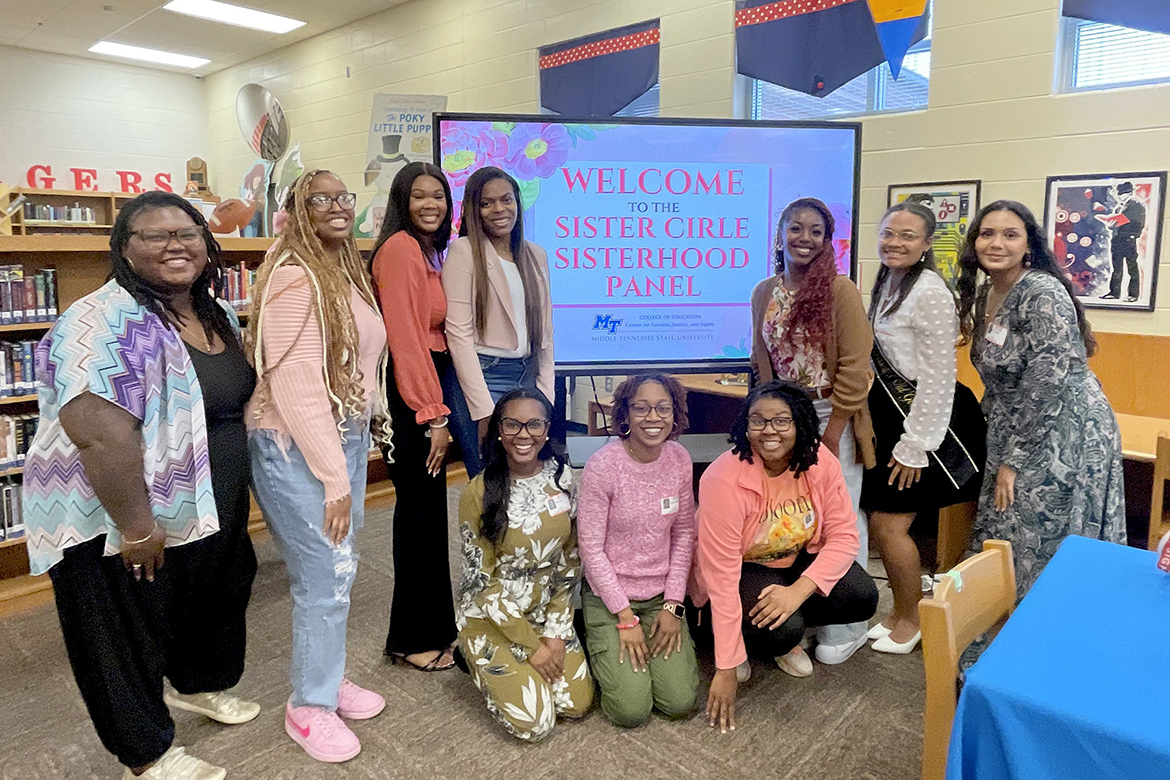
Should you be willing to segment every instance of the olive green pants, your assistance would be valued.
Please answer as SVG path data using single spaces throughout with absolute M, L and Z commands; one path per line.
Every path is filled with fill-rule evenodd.
M 695 712 L 699 678 L 694 646 L 685 620 L 681 620 L 682 651 L 648 658 L 648 672 L 634 672 L 629 657 L 619 664 L 620 643 L 616 616 L 610 613 L 602 600 L 586 588 L 583 592 L 583 610 L 591 670 L 600 687 L 602 712 L 613 724 L 624 727 L 635 727 L 645 722 L 654 708 L 668 718 L 679 719 L 688 717 Z M 661 595 L 649 600 L 631 602 L 631 608 L 640 619 L 648 651 L 652 646 L 650 631 L 665 601 Z

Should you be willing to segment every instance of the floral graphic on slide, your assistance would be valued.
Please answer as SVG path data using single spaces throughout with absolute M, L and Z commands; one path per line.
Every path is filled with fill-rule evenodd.
M 526 124 L 517 126 L 511 133 L 508 140 L 508 165 L 519 180 L 527 180 L 535 177 L 546 178 L 552 175 L 568 158 L 569 149 L 574 145 L 572 138 L 564 126 L 559 124 L 537 125 Z
M 463 187 L 472 172 L 482 167 L 501 164 L 505 159 L 509 148 L 507 133 L 501 131 L 487 121 L 457 125 L 448 124 L 443 127 L 441 137 L 441 146 L 443 153 L 441 166 L 452 187 Z

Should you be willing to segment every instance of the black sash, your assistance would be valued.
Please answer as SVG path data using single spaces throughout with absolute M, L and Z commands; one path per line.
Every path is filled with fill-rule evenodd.
M 953 407 L 946 435 L 937 450 L 929 453 L 930 458 L 938 465 L 957 491 L 980 471 L 981 465 L 956 434 L 954 430 L 969 430 L 973 414 L 982 419 L 983 413 L 971 390 L 961 383 L 956 382 Z M 894 403 L 904 420 L 908 417 L 916 392 L 916 383 L 902 375 L 885 356 L 875 338 L 871 357 L 875 370 L 875 381 Z

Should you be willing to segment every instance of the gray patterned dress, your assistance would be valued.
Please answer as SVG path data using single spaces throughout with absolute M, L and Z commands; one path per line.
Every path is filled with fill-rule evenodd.
M 1065 537 L 1076 534 L 1125 545 L 1126 534 L 1121 446 L 1116 420 L 1099 382 L 1089 368 L 1070 295 L 1058 281 L 1044 272 L 1026 272 L 1009 292 L 992 324 L 985 323 L 987 285 L 979 292 L 971 358 L 986 388 L 982 404 L 988 420 L 987 465 L 973 535 L 973 549 L 978 550 L 986 539 L 1010 540 L 1014 551 L 1018 598 L 1023 598 Z M 999 465 L 1006 464 L 1016 471 L 1015 503 L 1002 513 L 996 510 L 993 501 Z

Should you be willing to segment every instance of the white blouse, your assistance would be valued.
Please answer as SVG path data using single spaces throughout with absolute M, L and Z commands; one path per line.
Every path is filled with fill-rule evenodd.
M 508 288 L 511 300 L 518 339 L 518 347 L 513 350 L 498 348 L 477 344 L 476 351 L 480 354 L 505 358 L 522 358 L 528 356 L 530 352 L 530 347 L 527 335 L 528 331 L 523 283 L 516 263 L 504 260 L 497 255 L 497 260 L 500 264 L 508 284 Z
M 958 319 L 953 297 L 945 282 L 935 272 L 924 270 L 899 308 L 892 315 L 882 316 L 896 297 L 897 284 L 891 276 L 883 287 L 874 328 L 875 337 L 888 360 L 907 378 L 917 382 L 917 389 L 900 439 L 893 449 L 893 457 L 904 466 L 924 468 L 929 465 L 928 454 L 940 446 L 946 434 L 952 410 L 957 369 L 955 348 L 958 332 Z

